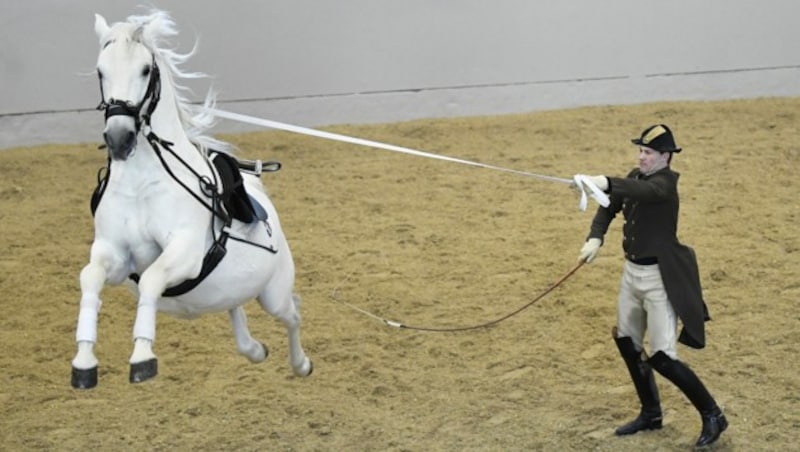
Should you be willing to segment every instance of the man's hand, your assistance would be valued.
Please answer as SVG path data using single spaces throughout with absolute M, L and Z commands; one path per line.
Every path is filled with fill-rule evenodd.
M 587 179 L 603 192 L 608 191 L 608 180 L 606 176 L 601 175 L 595 176 L 591 176 L 579 174 L 574 176 L 572 181 L 570 184 L 570 188 L 579 191 L 583 191 L 584 189 L 591 192 L 590 188 L 586 184 L 585 182 L 579 179 Z
M 597 255 L 602 244 L 601 240 L 597 238 L 589 238 L 585 243 L 580 251 L 578 260 L 583 262 L 590 263 L 594 260 Z
M 586 176 L 587 180 L 588 179 L 601 190 L 604 192 L 607 192 L 609 186 L 607 177 L 602 175 L 596 176 Z

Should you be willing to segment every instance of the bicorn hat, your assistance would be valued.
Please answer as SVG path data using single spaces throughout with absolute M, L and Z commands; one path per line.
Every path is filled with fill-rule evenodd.
M 648 127 L 642 132 L 641 137 L 632 139 L 631 142 L 636 145 L 648 147 L 659 152 L 672 152 L 677 153 L 681 151 L 682 149 L 676 146 L 672 132 L 665 124 L 659 124 Z

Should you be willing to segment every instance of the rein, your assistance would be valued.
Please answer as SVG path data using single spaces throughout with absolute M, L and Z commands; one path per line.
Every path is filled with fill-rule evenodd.
M 584 265 L 585 261 L 582 260 L 566 273 L 556 282 L 541 292 L 533 299 L 521 307 L 501 317 L 484 323 L 467 326 L 451 327 L 415 326 L 391 320 L 381 317 L 337 298 L 338 285 L 333 291 L 330 297 L 337 302 L 342 304 L 356 311 L 380 321 L 388 326 L 403 329 L 431 332 L 460 332 L 485 328 L 495 325 L 514 316 L 533 305 L 543 298 L 566 281 Z

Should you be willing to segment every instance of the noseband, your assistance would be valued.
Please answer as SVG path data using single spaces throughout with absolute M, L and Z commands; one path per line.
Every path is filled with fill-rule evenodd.
M 149 127 L 151 117 L 156 108 L 160 99 L 161 85 L 160 72 L 154 56 L 153 59 L 147 91 L 141 101 L 137 104 L 127 101 L 112 98 L 106 101 L 103 90 L 102 79 L 100 83 L 101 100 L 96 109 L 105 111 L 105 122 L 111 117 L 119 115 L 133 117 L 135 124 L 135 128 L 137 133 L 141 131 L 142 122 Z M 141 114 L 142 107 L 148 102 L 147 111 L 143 114 Z

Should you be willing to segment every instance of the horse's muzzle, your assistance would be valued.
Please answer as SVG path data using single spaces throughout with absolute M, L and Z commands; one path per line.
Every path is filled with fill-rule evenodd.
M 133 152 L 137 143 L 137 132 L 133 125 L 120 124 L 120 122 L 126 123 L 131 122 L 130 118 L 125 117 L 113 117 L 108 119 L 103 135 L 104 139 L 112 160 L 126 160 Z

